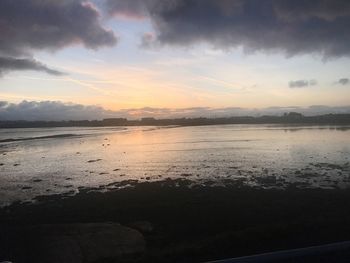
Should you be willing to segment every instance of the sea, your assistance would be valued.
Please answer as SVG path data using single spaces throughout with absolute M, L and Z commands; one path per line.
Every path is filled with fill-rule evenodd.
M 41 196 L 60 194 L 75 194 L 84 189 L 91 189 L 103 191 L 117 190 L 119 186 L 116 182 L 150 182 L 172 180 L 188 180 L 192 182 L 189 187 L 197 185 L 223 186 L 234 183 L 238 187 L 246 186 L 270 189 L 285 189 L 289 187 L 308 188 L 342 189 L 350 186 L 350 126 L 311 126 L 289 125 L 219 125 L 184 127 L 173 126 L 159 127 L 144 126 L 140 127 L 79 127 L 0 129 L 0 206 L 4 206 L 17 202 L 27 202 Z M 123 187 L 133 186 L 126 183 Z

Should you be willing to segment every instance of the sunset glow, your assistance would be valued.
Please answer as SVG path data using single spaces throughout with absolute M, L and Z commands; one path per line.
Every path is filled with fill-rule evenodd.
M 42 69 L 25 71 L 16 69 L 8 70 L 4 67 L 0 83 L 0 100 L 18 104 L 21 100 L 34 101 L 59 101 L 65 103 L 100 106 L 107 110 L 137 109 L 147 107 L 161 109 L 181 109 L 195 107 L 223 108 L 232 107 L 255 109 L 274 107 L 308 107 L 314 105 L 323 105 L 331 107 L 349 107 L 350 88 L 348 82 L 340 82 L 341 79 L 348 80 L 350 63 L 348 53 L 338 55 L 326 54 L 326 49 L 304 50 L 292 52 L 287 44 L 281 43 L 279 47 L 260 46 L 258 38 L 254 48 L 240 44 L 228 41 L 226 46 L 217 42 L 226 35 L 219 35 L 216 40 L 206 35 L 197 39 L 188 38 L 188 44 L 178 32 L 173 37 L 180 38 L 173 44 L 162 40 L 163 29 L 139 7 L 134 10 L 131 6 L 124 10 L 123 4 L 104 6 L 99 2 L 91 3 L 84 9 L 90 9 L 99 14 L 98 25 L 115 38 L 115 44 L 108 40 L 104 43 L 91 43 L 87 40 L 75 40 L 58 47 L 39 49 L 34 46 L 31 53 L 35 60 L 63 74 L 52 74 Z M 219 15 L 235 15 L 234 8 L 228 13 L 215 13 L 219 22 Z M 307 85 L 291 86 L 293 82 Z M 220 1 L 218 12 L 225 3 Z M 235 32 L 224 32 L 228 37 Z

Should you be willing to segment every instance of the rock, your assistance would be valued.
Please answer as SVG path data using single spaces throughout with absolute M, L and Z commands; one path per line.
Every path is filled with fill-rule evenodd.
M 141 232 L 141 233 L 148 234 L 153 232 L 154 231 L 154 227 L 153 224 L 147 221 L 135 221 L 137 222 L 133 222 L 129 224 L 128 225 L 128 226 Z
M 203 183 L 205 184 L 203 185 L 207 186 L 211 186 L 215 184 L 215 182 L 210 180 Z
M 33 182 L 37 183 L 38 182 L 42 182 L 44 180 L 40 179 L 34 179 Z
M 66 263 L 86 263 L 111 261 L 118 262 L 138 256 L 144 252 L 145 248 L 145 241 L 143 235 L 136 230 L 116 223 L 81 223 L 77 224 L 65 224 L 43 225 L 20 228 L 10 233 L 16 233 L 16 237 L 11 239 L 16 247 L 9 253 L 16 256 L 10 259 L 16 262 Z
M 307 173 L 301 173 L 295 176 L 297 176 L 297 177 L 306 179 L 314 177 L 318 177 L 319 175 L 316 173 L 311 173 L 305 172 Z
M 264 177 L 257 177 L 256 180 L 259 184 L 266 185 L 276 185 L 277 181 L 277 180 L 276 176 L 266 176 Z
M 97 162 L 103 160 L 101 159 L 96 159 L 94 160 L 90 160 L 86 162 L 91 163 Z

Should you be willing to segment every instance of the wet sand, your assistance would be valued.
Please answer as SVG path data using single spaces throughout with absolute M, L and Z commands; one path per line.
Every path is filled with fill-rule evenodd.
M 144 237 L 146 244 L 145 250 L 131 258 L 102 260 L 97 262 L 203 262 L 212 260 L 315 245 L 346 240 L 350 240 L 350 189 L 302 189 L 290 186 L 285 189 L 266 189 L 249 187 L 238 182 L 223 187 L 219 186 L 199 185 L 188 187 L 193 184 L 188 178 L 155 182 L 144 182 L 128 181 L 116 183 L 119 188 L 126 185 L 131 187 L 101 192 L 99 188 L 94 189 L 82 188 L 76 196 L 60 195 L 38 197 L 36 204 L 16 203 L 0 211 L 2 237 L 0 242 L 3 249 L 1 257 L 16 262 L 16 255 L 10 253 L 14 250 L 13 244 L 17 244 L 16 251 L 30 252 L 32 246 L 39 243 L 40 235 L 31 237 L 35 242 L 19 245 L 15 241 L 18 236 L 10 236 L 14 229 L 44 225 L 116 222 L 140 232 Z
M 274 125 L 220 125 L 216 126 L 188 127 L 168 128 L 151 127 L 67 128 L 0 130 L 0 140 L 9 141 L 0 143 L 0 186 L 0 207 L 16 201 L 27 201 L 40 195 L 61 194 L 68 192 L 76 193 L 83 187 L 101 187 L 102 191 L 113 189 L 115 181 L 136 180 L 143 182 L 157 182 L 166 178 L 177 179 L 190 179 L 198 184 L 224 185 L 237 181 L 253 187 L 260 186 L 266 188 L 285 188 L 295 184 L 300 188 L 350 188 L 350 149 L 349 145 L 350 131 L 348 126 L 296 126 Z

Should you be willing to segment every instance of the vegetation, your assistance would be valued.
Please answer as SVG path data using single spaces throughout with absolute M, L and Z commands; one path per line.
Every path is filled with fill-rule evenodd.
M 129 120 L 125 118 L 110 118 L 101 120 L 59 121 L 26 121 L 22 120 L 14 121 L 0 121 L 0 128 L 23 128 L 46 127 L 94 127 L 117 126 L 164 126 L 171 125 L 188 126 L 211 125 L 234 124 L 304 124 L 339 125 L 350 124 L 350 114 L 331 114 L 315 116 L 304 116 L 300 113 L 290 112 L 291 113 L 286 113 L 282 116 L 266 116 L 254 117 L 250 116 L 236 117 L 208 118 L 201 117 L 197 118 L 158 119 L 152 118 L 143 118 L 139 120 Z

